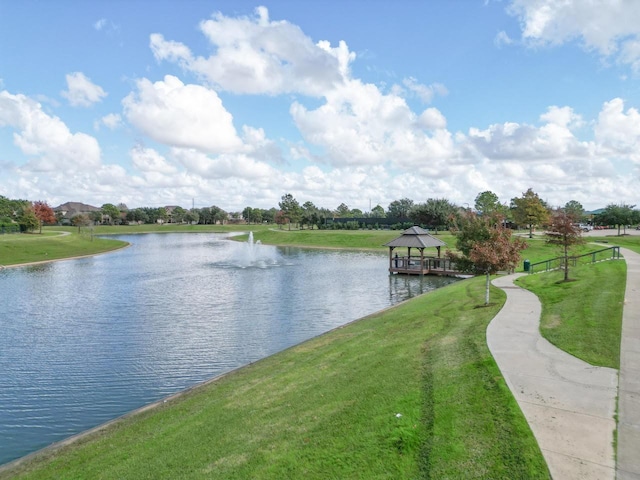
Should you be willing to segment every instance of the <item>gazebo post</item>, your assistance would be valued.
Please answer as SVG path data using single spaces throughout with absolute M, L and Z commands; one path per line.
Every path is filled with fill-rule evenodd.
M 395 247 L 391 246 L 389 248 L 389 271 L 391 271 L 393 264 L 393 251 Z
M 420 248 L 420 275 L 423 275 L 424 271 L 424 248 Z

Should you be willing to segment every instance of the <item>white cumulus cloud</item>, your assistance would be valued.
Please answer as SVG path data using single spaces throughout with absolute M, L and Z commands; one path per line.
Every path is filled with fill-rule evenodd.
M 14 95 L 2 90 L 0 94 L 0 126 L 9 126 L 16 130 L 13 137 L 15 145 L 26 155 L 31 158 L 25 168 L 32 171 L 65 171 L 77 169 L 86 170 L 97 168 L 100 164 L 101 152 L 98 143 L 95 138 L 81 132 L 72 133 L 63 121 L 44 112 L 40 104 L 21 94 Z
M 66 98 L 72 106 L 78 106 L 87 107 L 101 101 L 107 94 L 101 87 L 95 84 L 81 72 L 75 72 L 66 75 L 66 80 L 68 89 L 61 92 L 61 95 Z
M 616 155 L 627 155 L 636 162 L 640 162 L 640 153 L 637 146 L 640 145 L 640 114 L 637 108 L 628 108 L 626 112 L 624 102 L 621 98 L 615 98 L 608 102 L 605 102 L 601 111 L 598 116 L 598 120 L 594 128 L 596 139 L 601 146 Z
M 323 148 L 325 161 L 336 166 L 357 165 L 372 165 L 393 162 L 406 169 L 432 162 L 440 162 L 451 158 L 453 146 L 450 132 L 440 130 L 428 135 L 423 128 L 443 128 L 447 122 L 437 110 L 429 110 L 419 118 L 411 110 L 403 98 L 393 93 L 384 95 L 375 85 L 365 84 L 358 80 L 350 80 L 342 86 L 326 94 L 326 103 L 312 111 L 296 101 L 289 110 L 298 128 L 307 142 Z
M 520 20 L 523 40 L 532 45 L 558 45 L 574 40 L 579 40 L 587 50 L 593 50 L 606 57 L 614 56 L 618 62 L 630 65 L 635 71 L 640 71 L 640 50 L 637 45 L 640 40 L 640 2 L 633 0 L 513 0 L 506 10 Z
M 214 53 L 207 57 L 194 55 L 189 47 L 179 42 L 165 40 L 163 35 L 157 33 L 150 35 L 150 46 L 157 60 L 165 60 L 177 63 L 187 70 L 193 72 L 220 89 L 237 93 L 274 95 L 293 92 L 316 96 L 342 82 L 349 70 L 349 63 L 355 59 L 355 54 L 349 50 L 345 42 L 341 42 L 333 49 L 327 41 L 314 42 L 297 26 L 285 21 L 270 21 L 267 8 L 258 7 L 254 17 L 227 17 L 220 13 L 214 14 L 212 18 L 201 22 L 200 29 L 213 47 Z
M 211 153 L 225 153 L 239 148 L 243 145 L 236 132 L 231 114 L 225 109 L 220 98 L 214 90 L 196 84 L 185 84 L 175 76 L 167 75 L 164 80 L 153 83 L 147 79 L 137 80 L 137 91 L 131 93 L 123 100 L 124 114 L 128 121 L 145 134 L 157 142 L 171 146 L 196 149 Z

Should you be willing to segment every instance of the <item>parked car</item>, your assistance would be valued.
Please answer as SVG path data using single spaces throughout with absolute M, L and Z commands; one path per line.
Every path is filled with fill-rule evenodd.
M 579 228 L 584 232 L 588 232 L 592 230 L 593 230 L 593 226 L 588 224 L 578 224 Z

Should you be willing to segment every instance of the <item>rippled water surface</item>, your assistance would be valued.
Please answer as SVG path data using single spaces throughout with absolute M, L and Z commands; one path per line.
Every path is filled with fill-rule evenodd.
M 130 248 L 101 256 L 0 271 L 0 465 L 192 385 L 264 357 L 382 308 L 454 281 L 449 278 L 388 276 L 386 254 L 308 250 L 237 243 L 216 234 L 150 234 L 117 237 L 133 244 Z

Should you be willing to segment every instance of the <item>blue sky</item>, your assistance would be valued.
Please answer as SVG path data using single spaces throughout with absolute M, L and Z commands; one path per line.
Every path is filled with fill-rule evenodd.
M 247 207 L 274 207 L 285 193 L 333 210 L 341 203 L 363 210 L 407 197 L 417 202 L 443 197 L 461 205 L 473 203 L 477 193 L 491 189 L 505 204 L 531 187 L 554 207 L 576 199 L 590 210 L 614 203 L 637 204 L 640 127 L 640 3 L 634 0 L 591 1 L 579 0 L 340 1 L 302 2 L 292 0 L 257 3 L 241 1 L 35 1 L 0 0 L 0 195 L 46 201 L 53 206 L 72 200 L 91 204 L 124 203 L 130 207 L 173 205 L 219 206 L 231 212 Z

